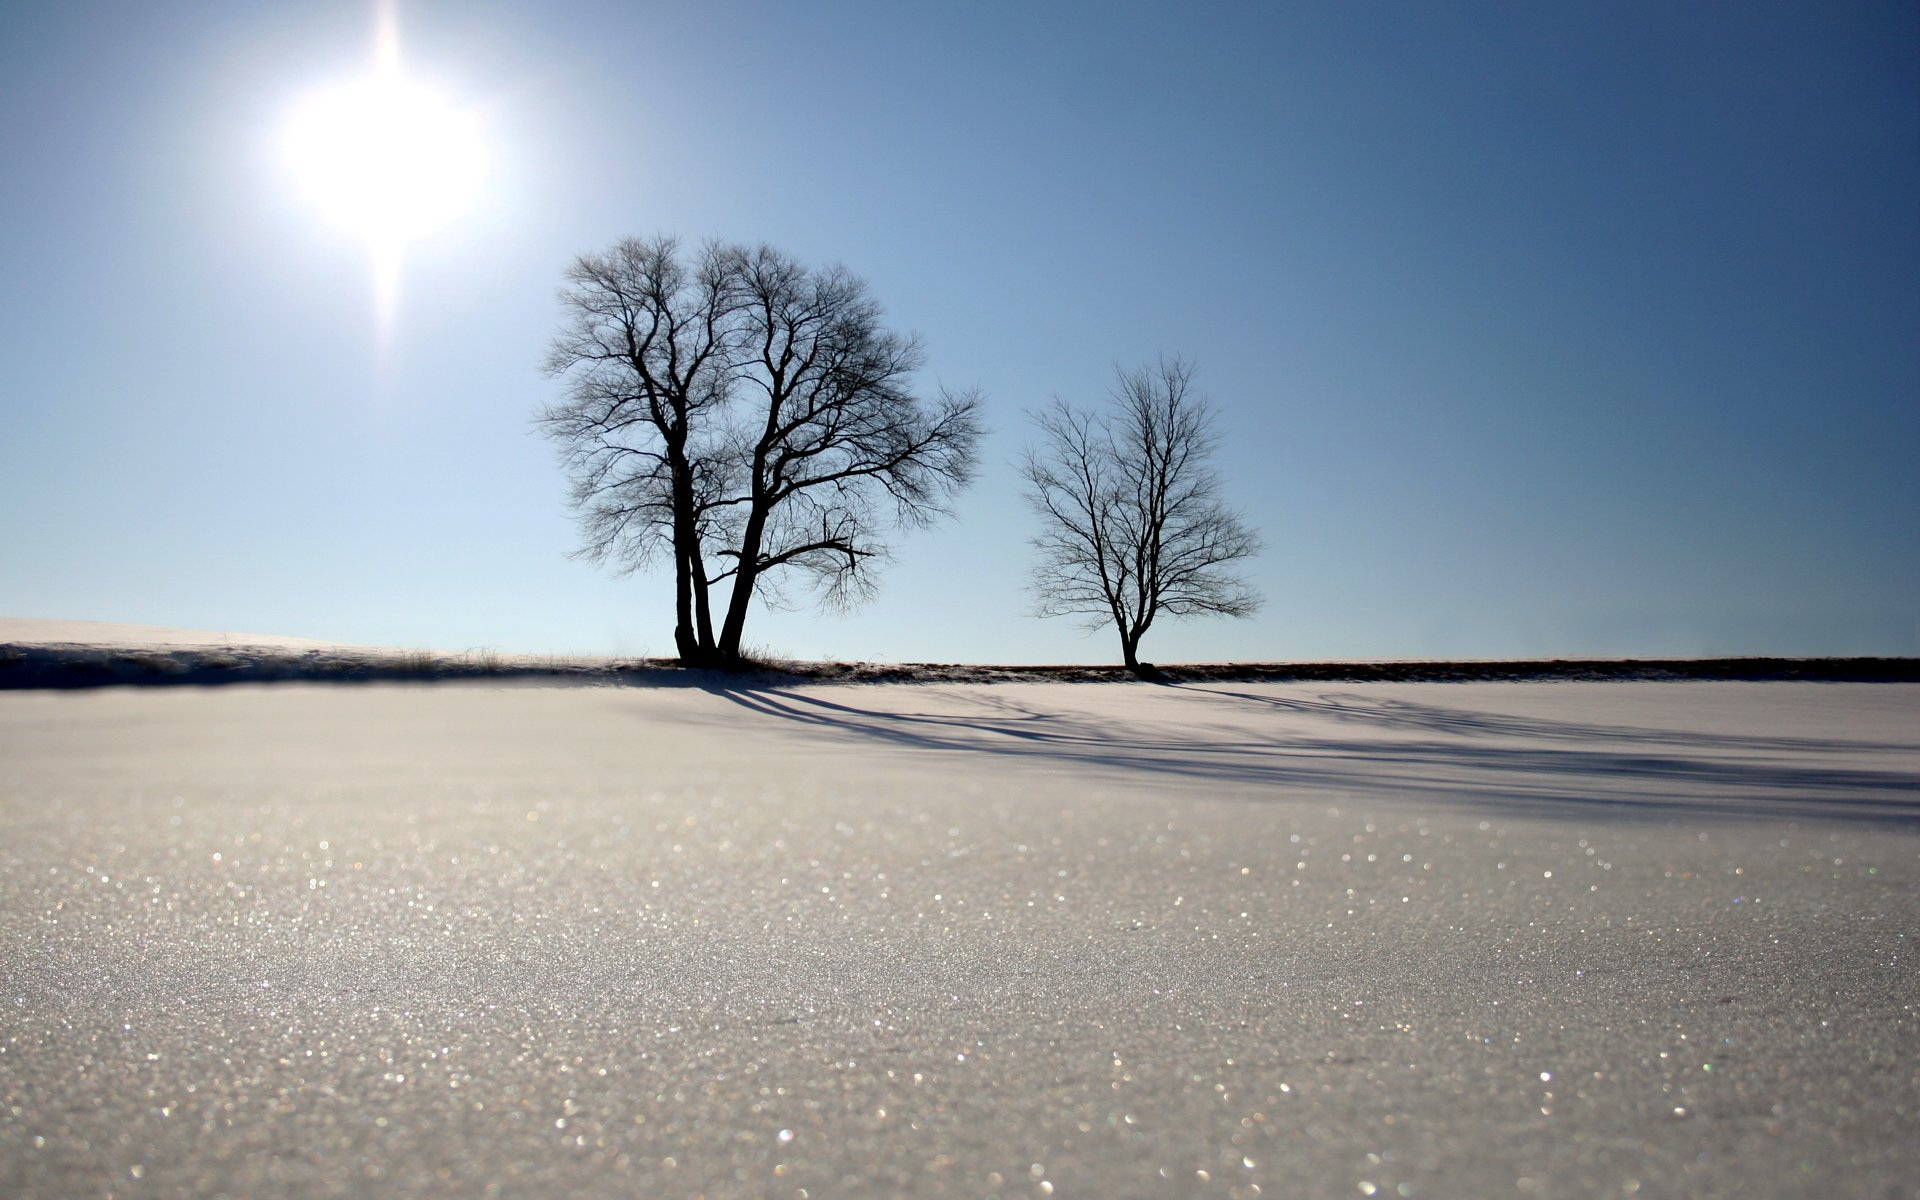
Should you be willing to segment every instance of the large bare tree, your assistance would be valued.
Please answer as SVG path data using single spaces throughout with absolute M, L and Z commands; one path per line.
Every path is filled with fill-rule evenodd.
M 536 421 L 557 444 L 573 483 L 572 502 L 583 528 L 582 556 L 631 571 L 670 551 L 675 566 L 676 644 L 683 663 L 737 666 L 752 600 L 782 603 L 782 576 L 798 576 L 830 604 L 849 604 L 868 596 L 894 530 L 928 523 L 946 512 L 946 501 L 972 479 L 980 427 L 978 395 L 948 393 L 922 399 L 912 382 L 925 357 L 916 340 L 888 330 L 865 282 L 838 267 L 811 268 L 774 249 L 709 244 L 686 261 L 674 239 L 629 240 L 573 264 L 562 298 L 567 318 L 547 360 L 549 373 L 565 380 L 565 399 L 542 410 Z M 713 587 L 728 585 L 724 608 L 714 603 Z
M 1034 416 L 1043 444 L 1028 451 L 1024 466 L 1027 499 L 1043 524 L 1032 542 L 1038 553 L 1032 585 L 1036 611 L 1042 616 L 1080 615 L 1091 629 L 1111 623 L 1119 634 L 1125 666 L 1140 672 L 1139 641 L 1158 618 L 1203 615 L 1248 616 L 1258 608 L 1262 597 L 1233 567 L 1258 552 L 1259 538 L 1220 498 L 1219 477 L 1207 462 L 1216 445 L 1210 407 L 1192 390 L 1193 365 L 1176 358 L 1132 370 L 1118 369 L 1107 412 L 1081 410 L 1061 401 Z

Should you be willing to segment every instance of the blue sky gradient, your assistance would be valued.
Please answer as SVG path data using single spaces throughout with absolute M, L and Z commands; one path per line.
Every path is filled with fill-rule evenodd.
M 184 5 L 58 5 L 14 16 L 0 45 L 0 219 L 9 243 L 0 290 L 0 611 L 451 648 L 671 653 L 669 578 L 617 578 L 574 561 L 562 476 L 528 418 L 556 389 L 539 371 L 565 262 L 627 234 L 759 241 L 854 269 L 929 351 L 928 381 L 985 389 L 992 428 L 983 476 L 949 525 L 903 538 L 877 601 L 851 615 L 756 613 L 747 640 L 796 657 L 1110 662 L 1116 639 L 1027 615 L 1028 517 L 1014 475 L 1029 408 L 1103 396 L 1114 364 L 1189 355 L 1219 410 L 1227 494 L 1266 538 L 1254 572 L 1269 601 L 1256 618 L 1156 628 L 1142 652 L 1153 660 L 1920 652 L 1920 9 L 1901 4 L 1062 5 L 401 3 L 406 66 L 479 114 L 489 152 L 487 186 L 469 214 L 409 252 L 396 328 L 376 328 L 365 248 L 301 203 L 276 149 L 297 98 L 368 65 L 374 12 L 363 4 Z

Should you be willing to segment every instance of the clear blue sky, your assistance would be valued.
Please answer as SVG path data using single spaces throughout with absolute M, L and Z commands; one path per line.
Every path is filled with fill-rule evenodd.
M 406 68 L 476 112 L 490 159 L 472 210 L 407 255 L 395 330 L 377 335 L 365 247 L 316 215 L 291 184 L 278 146 L 290 104 L 370 61 L 370 4 L 46 4 L 12 11 L 0 40 L 0 611 L 453 648 L 671 653 L 668 580 L 616 578 L 574 561 L 562 477 L 528 417 L 555 389 L 538 371 L 565 262 L 627 234 L 763 241 L 864 274 L 898 325 L 924 336 L 931 381 L 984 388 L 990 399 L 986 471 L 950 525 L 904 538 L 877 601 L 853 615 L 757 614 L 747 639 L 799 657 L 1109 662 L 1115 639 L 1026 615 L 1027 518 L 1011 466 L 1025 441 L 1024 412 L 1053 397 L 1097 401 L 1115 364 L 1185 353 L 1220 411 L 1229 497 L 1265 535 L 1260 616 L 1158 628 L 1142 650 L 1151 659 L 1751 653 L 1916 654 L 1920 615 L 1920 13 L 1912 4 L 731 4 L 400 2 Z

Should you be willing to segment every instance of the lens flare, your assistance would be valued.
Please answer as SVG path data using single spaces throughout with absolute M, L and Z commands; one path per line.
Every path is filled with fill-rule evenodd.
M 364 237 L 372 254 L 376 296 L 384 315 L 389 314 L 397 293 L 401 261 L 408 245 L 440 230 L 468 209 L 480 189 L 484 163 L 480 133 L 473 115 L 402 73 L 394 24 L 390 11 L 381 22 L 371 74 L 308 97 L 291 115 L 283 141 L 286 160 L 303 195 L 334 225 Z

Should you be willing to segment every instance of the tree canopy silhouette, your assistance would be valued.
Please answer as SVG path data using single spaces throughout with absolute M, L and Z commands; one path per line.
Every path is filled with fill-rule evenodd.
M 1193 365 L 1177 358 L 1130 370 L 1118 369 L 1107 412 L 1084 410 L 1059 401 L 1033 417 L 1043 443 L 1028 452 L 1024 465 L 1027 500 L 1042 522 L 1031 543 L 1038 552 L 1031 588 L 1039 616 L 1082 616 L 1091 629 L 1112 623 L 1119 635 L 1125 665 L 1139 671 L 1138 644 L 1157 618 L 1204 615 L 1249 616 L 1262 603 L 1258 592 L 1231 568 L 1259 551 L 1259 538 L 1219 497 L 1219 477 L 1207 462 L 1216 445 L 1210 406 L 1192 392 Z
M 584 535 L 580 555 L 628 572 L 667 555 L 675 566 L 675 647 L 688 665 L 733 666 L 742 662 L 742 637 L 753 599 L 785 604 L 784 581 L 797 577 L 829 605 L 853 604 L 869 595 L 894 531 L 929 524 L 973 477 L 982 426 L 977 392 L 920 394 L 912 383 L 925 358 L 917 339 L 889 330 L 865 282 L 839 266 L 812 268 L 770 247 L 709 243 L 690 255 L 670 236 L 627 241 L 573 262 L 561 298 L 566 317 L 546 360 L 548 373 L 565 381 L 564 398 L 540 410 L 535 422 L 555 442 L 572 483 L 571 500 Z

